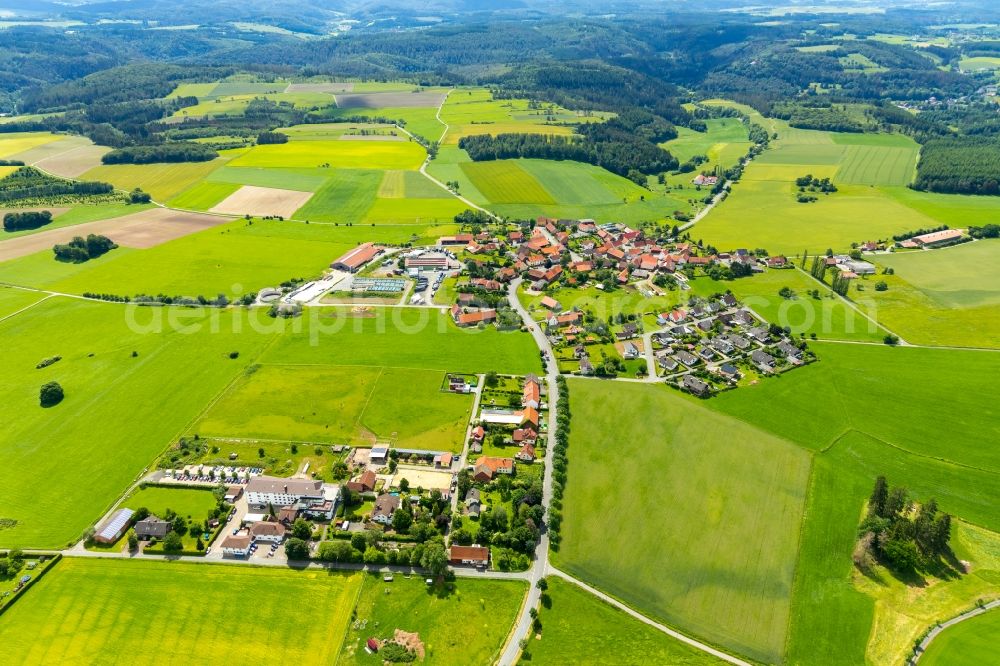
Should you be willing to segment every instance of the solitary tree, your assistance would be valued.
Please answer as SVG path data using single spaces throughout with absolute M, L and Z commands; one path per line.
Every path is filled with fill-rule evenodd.
M 293 523 L 291 532 L 293 537 L 303 540 L 308 540 L 312 534 L 312 530 L 310 525 L 306 520 L 299 518 Z
M 54 381 L 41 385 L 39 397 L 41 407 L 50 407 L 55 405 L 62 401 L 64 397 L 64 392 L 60 384 Z
M 869 514 L 875 516 L 886 517 L 886 505 L 888 497 L 888 485 L 885 476 L 879 476 L 876 481 L 872 494 L 869 501 Z
M 442 575 L 446 572 L 448 565 L 448 557 L 443 545 L 439 543 L 431 543 L 426 546 L 420 562 L 422 566 L 436 576 Z
M 176 532 L 172 531 L 165 536 L 163 543 L 163 551 L 169 553 L 175 553 L 183 550 L 183 543 L 180 536 Z
M 309 559 L 309 551 L 308 544 L 302 539 L 293 537 L 288 540 L 285 545 L 285 549 L 286 555 L 289 560 L 305 560 Z

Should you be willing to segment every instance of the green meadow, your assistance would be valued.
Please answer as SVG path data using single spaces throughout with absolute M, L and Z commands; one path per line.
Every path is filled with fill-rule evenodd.
M 542 666 L 568 664 L 614 664 L 624 666 L 641 666 L 649 663 L 682 665 L 697 664 L 721 664 L 721 661 L 636 620 L 578 587 L 555 576 L 549 576 L 547 593 L 550 601 L 540 612 L 542 628 L 539 640 L 529 640 L 530 663 Z
M 232 332 L 232 323 L 241 313 L 159 309 L 139 311 L 122 305 L 52 298 L 0 323 L 0 333 L 5 341 L 5 395 L 0 414 L 7 425 L 0 436 L 5 465 L 0 466 L 0 484 L 5 490 L 1 517 L 18 521 L 14 527 L 0 531 L 0 546 L 60 547 L 78 538 L 115 500 L 168 443 L 239 373 L 247 361 L 229 359 L 229 352 L 240 351 L 242 359 L 254 358 L 272 337 L 266 334 L 239 335 Z M 41 408 L 37 400 L 40 385 L 57 380 L 65 391 L 65 399 L 55 407 Z M 43 369 L 35 369 L 38 362 L 58 355 L 63 359 Z M 219 331 L 211 334 L 208 316 L 216 317 Z M 157 317 L 165 324 L 161 333 L 153 323 Z M 181 327 L 203 325 L 201 332 Z M 172 318 L 178 326 L 167 326 Z
M 989 443 L 997 438 L 996 415 L 989 387 L 1000 361 L 991 353 L 811 342 L 820 362 L 784 375 L 713 398 L 707 406 L 815 451 L 793 588 L 786 658 L 789 663 L 820 664 L 899 663 L 914 639 L 927 625 L 957 612 L 997 586 L 995 552 L 1000 522 L 994 499 L 1000 491 L 1000 470 L 993 460 Z M 919 502 L 934 497 L 941 508 L 966 522 L 956 529 L 955 552 L 974 563 L 973 574 L 950 583 L 937 583 L 927 594 L 898 583 L 873 585 L 855 572 L 850 558 L 864 504 L 878 475 L 886 475 L 892 484 L 905 485 Z M 949 436 L 941 438 L 941 424 L 947 424 Z M 887 405 L 906 405 L 905 409 L 890 409 Z
M 887 237 L 906 230 L 938 225 L 929 215 L 899 199 L 892 190 L 904 189 L 914 176 L 919 147 L 911 138 L 900 135 L 839 133 L 791 128 L 784 121 L 763 118 L 753 113 L 753 121 L 768 127 L 779 136 L 767 150 L 751 162 L 725 202 L 698 224 L 692 234 L 720 248 L 763 247 L 774 253 L 801 253 L 804 249 L 819 253 L 827 249 L 847 250 L 851 243 Z M 832 178 L 840 191 L 830 194 L 817 193 L 818 202 L 798 203 L 795 179 L 807 175 Z
M 150 194 L 155 201 L 165 202 L 200 182 L 216 169 L 229 162 L 233 155 L 242 151 L 230 151 L 211 161 L 191 163 L 125 164 L 117 165 L 103 165 L 90 170 L 81 176 L 81 180 L 93 180 L 107 182 L 122 190 L 130 191 L 138 187 Z
M 248 372 L 222 394 L 190 430 L 202 437 L 297 441 L 305 443 L 371 444 L 377 439 L 392 439 L 399 447 L 461 451 L 472 403 L 469 397 L 439 391 L 444 378 L 439 371 L 357 366 L 262 365 L 249 367 Z
M 207 518 L 209 513 L 217 504 L 213 492 L 209 489 L 197 489 L 177 487 L 149 486 L 143 488 L 139 488 L 123 501 L 122 506 L 136 510 L 143 507 L 147 509 L 153 514 L 162 518 L 168 510 L 172 510 L 176 514 L 200 523 Z
M 881 275 L 876 279 L 886 281 L 887 291 L 877 292 L 869 284 L 863 295 L 864 305 L 871 314 L 909 342 L 919 344 L 973 347 L 1000 347 L 1000 271 L 1000 243 L 988 240 L 927 252 L 895 253 L 876 257 L 877 264 L 894 269 L 894 275 Z
M 512 374 L 523 374 L 541 371 L 538 352 L 530 335 L 516 331 L 502 332 L 492 327 L 464 329 L 457 328 L 446 314 L 430 308 L 373 308 L 367 315 L 355 315 L 346 308 L 311 308 L 308 315 L 290 322 L 288 330 L 261 358 L 263 363 L 296 364 L 347 365 L 438 370 L 442 372 L 486 372 L 492 370 Z
M 359 242 L 361 238 L 379 241 L 379 234 L 329 226 L 261 220 L 236 220 L 147 249 L 118 248 L 99 258 L 78 264 L 57 262 L 48 250 L 0 264 L 0 281 L 70 293 L 96 292 L 131 296 L 139 293 L 213 297 L 220 293 L 232 297 L 291 279 L 316 277 L 334 260 Z M 386 238 L 408 238 L 413 234 L 398 235 L 390 232 Z
M 690 206 L 687 202 L 663 193 L 652 192 L 599 167 L 576 162 L 527 159 L 471 162 L 464 152 L 453 146 L 444 146 L 428 170 L 440 180 L 458 182 L 460 193 L 476 203 L 505 216 L 522 219 L 543 216 L 636 222 L 669 217 L 677 210 L 685 210 Z
M 493 663 L 497 659 L 521 605 L 526 589 L 524 582 L 461 578 L 453 582 L 427 586 L 421 576 L 396 576 L 393 582 L 383 582 L 381 574 L 357 574 L 365 576 L 355 610 L 356 622 L 349 627 L 338 663 L 344 666 L 383 664 L 382 657 L 365 652 L 365 643 L 369 637 L 391 638 L 397 629 L 418 634 L 425 651 L 424 663 L 446 666 Z
M 283 654 L 301 664 L 331 664 L 338 658 L 362 581 L 361 573 L 345 574 L 314 570 L 302 571 L 270 567 L 263 568 L 146 561 L 89 560 L 81 558 L 65 558 L 5 614 L 0 629 L 6 659 L 19 663 L 54 664 L 100 660 L 114 663 L 135 660 L 151 664 L 171 664 L 207 649 L 243 662 L 259 662 L 271 659 L 278 644 Z M 290 602 L 305 608 L 323 608 L 323 622 L 304 622 L 300 614 L 288 612 Z
M 811 342 L 820 361 L 774 379 L 726 393 L 709 401 L 709 407 L 754 424 L 812 450 L 824 449 L 849 430 L 858 430 L 907 452 L 994 472 L 1000 469 L 989 443 L 1000 436 L 1000 413 L 992 398 L 992 378 L 1000 368 L 1000 356 L 991 352 L 965 351 Z M 941 424 L 947 424 L 949 436 L 944 440 L 940 435 Z M 887 405 L 906 405 L 905 409 L 888 409 Z M 781 410 L 765 409 L 767 405 L 781 405 Z
M 994 610 L 968 620 L 947 629 L 936 637 L 921 657 L 920 663 L 924 666 L 961 666 L 965 664 L 987 663 L 996 656 L 996 646 L 1000 640 L 1000 614 Z
M 42 293 L 5 286 L 0 285 L 0 319 L 5 318 L 40 301 L 46 296 Z
M 762 661 L 780 661 L 785 645 L 799 533 L 809 475 L 810 455 L 795 445 L 734 419 L 723 417 L 670 389 L 631 384 L 576 380 L 569 383 L 570 407 L 575 416 L 571 433 L 571 471 L 563 506 L 562 546 L 555 556 L 556 565 L 677 628 Z

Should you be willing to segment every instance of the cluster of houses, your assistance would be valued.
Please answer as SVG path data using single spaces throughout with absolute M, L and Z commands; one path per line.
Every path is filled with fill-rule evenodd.
M 658 315 L 657 322 L 667 328 L 651 335 L 658 373 L 680 388 L 703 397 L 715 390 L 712 382 L 706 381 L 708 374 L 720 385 L 734 385 L 743 375 L 740 365 L 748 366 L 760 374 L 772 374 L 785 368 L 800 365 L 806 361 L 806 352 L 794 344 L 784 334 L 776 335 L 773 329 L 742 307 L 732 294 L 726 294 L 715 300 L 709 300 L 686 309 L 680 308 Z

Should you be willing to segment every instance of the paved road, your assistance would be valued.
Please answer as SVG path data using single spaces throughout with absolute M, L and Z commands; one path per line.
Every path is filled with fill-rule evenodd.
M 547 388 L 548 421 L 542 506 L 547 521 L 552 490 L 552 460 L 556 443 L 555 437 L 558 394 L 558 386 L 556 380 L 558 368 L 551 346 L 541 327 L 532 320 L 528 312 L 519 301 L 517 292 L 522 280 L 518 278 L 511 282 L 508 289 L 508 301 L 528 327 L 540 351 L 546 352 L 547 358 L 545 380 Z M 530 587 L 514 629 L 509 636 L 499 660 L 500 666 L 511 666 L 517 663 L 520 653 L 520 642 L 530 636 L 532 620 L 529 611 L 539 605 L 541 592 L 537 586 L 538 581 L 546 575 L 548 564 L 549 540 L 547 529 L 543 528 L 539 542 L 536 548 L 533 566 L 527 574 Z
M 988 603 L 981 607 L 976 608 L 960 615 L 936 626 L 928 633 L 914 651 L 914 655 L 907 663 L 912 666 L 917 663 L 931 642 L 943 631 L 949 627 L 982 614 L 994 608 L 1000 608 L 1000 599 Z

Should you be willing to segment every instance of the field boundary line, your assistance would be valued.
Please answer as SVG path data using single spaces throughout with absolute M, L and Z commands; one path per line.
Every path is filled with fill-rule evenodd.
M 745 661 L 735 656 L 690 637 L 659 622 L 643 614 L 608 594 L 604 593 L 581 580 L 549 564 L 547 571 L 580 588 L 601 600 L 615 607 L 647 625 L 691 647 L 709 654 L 736 666 L 751 666 L 750 662 Z
M 1000 475 L 1000 471 L 988 469 L 969 464 L 956 461 L 950 459 L 910 450 L 899 445 L 885 440 L 865 431 L 852 426 L 846 431 L 836 438 L 834 442 L 827 447 L 827 450 L 831 448 L 846 436 L 852 432 L 856 432 L 866 437 L 868 437 L 880 443 L 904 453 L 929 460 L 962 468 L 993 475 Z
M 786 635 L 781 655 L 788 655 L 790 643 L 792 639 L 792 631 L 793 617 L 792 606 L 794 601 L 800 567 L 804 529 L 807 518 L 809 499 L 812 493 L 812 487 L 815 475 L 818 452 L 807 451 L 810 459 L 809 475 L 807 479 L 802 505 L 802 514 L 798 528 L 798 540 L 791 584 L 789 594 L 789 611 L 785 626 Z
M 379 372 L 374 381 L 371 389 L 361 410 L 360 411 L 355 425 L 365 429 L 374 434 L 378 438 L 377 434 L 363 423 L 363 418 L 370 403 L 372 397 L 384 373 L 386 366 L 379 366 Z

